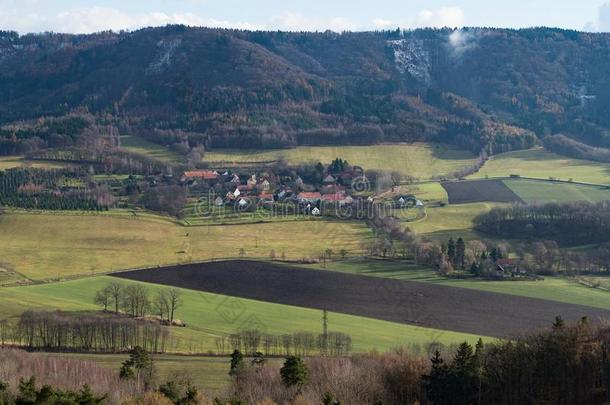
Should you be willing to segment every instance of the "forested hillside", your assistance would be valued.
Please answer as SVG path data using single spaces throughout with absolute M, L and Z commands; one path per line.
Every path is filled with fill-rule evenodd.
M 479 151 L 485 145 L 494 152 L 530 147 L 547 135 L 561 134 L 595 147 L 610 147 L 610 35 L 542 28 L 523 30 L 487 29 L 391 31 L 350 33 L 305 33 L 257 32 L 169 26 L 129 32 L 86 35 L 45 34 L 20 36 L 12 31 L 0 33 L 0 154 L 20 153 L 36 149 L 91 141 L 92 134 L 108 138 L 111 128 L 144 136 L 155 142 L 168 145 L 257 148 L 289 147 L 304 144 L 370 144 L 385 141 L 442 141 Z M 42 117 L 66 117 L 62 120 L 36 120 Z

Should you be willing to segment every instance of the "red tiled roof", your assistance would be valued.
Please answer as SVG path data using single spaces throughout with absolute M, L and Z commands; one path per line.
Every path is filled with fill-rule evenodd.
M 302 192 L 298 194 L 298 197 L 304 199 L 319 199 L 322 197 L 320 193 L 318 192 Z
M 345 199 L 347 197 L 342 193 L 335 193 L 333 194 L 327 194 L 322 196 L 322 200 L 332 202 L 341 201 Z
M 184 174 L 185 177 L 190 178 L 202 178 L 206 180 L 211 180 L 216 179 L 218 178 L 218 174 L 212 171 L 200 170 L 196 170 L 198 171 L 186 171 Z

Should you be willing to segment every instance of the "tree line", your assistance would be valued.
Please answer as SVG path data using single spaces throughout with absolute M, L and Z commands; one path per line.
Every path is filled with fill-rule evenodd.
M 610 149 L 603 147 L 597 147 L 589 145 L 568 137 L 562 134 L 546 136 L 543 140 L 545 148 L 553 152 L 578 159 L 583 159 L 601 162 L 610 162 Z
M 98 352 L 120 352 L 135 346 L 140 346 L 152 352 L 164 352 L 169 335 L 168 330 L 157 323 L 140 321 L 125 317 L 97 314 L 74 314 L 58 311 L 36 311 L 31 310 L 23 312 L 16 322 L 0 322 L 0 340 L 3 345 L 7 343 L 36 350 Z
M 124 284 L 117 281 L 113 281 L 97 291 L 93 299 L 94 303 L 102 307 L 104 312 L 112 311 L 116 314 L 123 313 L 135 317 L 144 317 L 148 315 L 152 315 L 157 316 L 162 323 L 171 324 L 175 321 L 175 315 L 177 310 L 183 306 L 182 296 L 179 290 L 172 288 L 159 290 L 152 296 L 147 288 L 140 284 Z
M 228 353 L 237 350 L 247 355 L 253 355 L 259 352 L 266 356 L 292 355 L 307 356 L 318 354 L 326 354 L 334 356 L 346 356 L 352 351 L 352 339 L 348 334 L 337 332 L 328 332 L 324 334 L 318 334 L 303 331 L 294 333 L 277 335 L 266 333 L 256 330 L 244 330 L 233 334 L 217 337 L 215 341 L 218 353 Z
M 596 204 L 581 202 L 558 204 L 558 203 L 514 205 L 509 207 L 497 207 L 475 218 L 475 228 L 481 231 L 493 235 L 518 239 L 554 240 L 561 245 L 569 246 L 608 242 L 610 227 L 610 202 L 605 201 Z
M 266 363 L 261 366 L 237 367 L 238 375 L 233 374 L 232 397 L 247 403 L 257 403 L 268 397 L 268 404 L 308 404 L 312 403 L 353 405 L 376 404 L 398 405 L 405 404 L 431 404 L 440 405 L 463 404 L 599 404 L 610 402 L 610 328 L 593 326 L 586 318 L 570 326 L 557 317 L 551 329 L 506 341 L 484 342 L 480 340 L 474 345 L 464 342 L 452 353 L 441 353 L 437 351 L 428 359 L 399 350 L 383 354 L 375 353 L 354 355 L 348 358 L 310 358 L 303 361 L 299 358 L 287 359 L 282 367 Z

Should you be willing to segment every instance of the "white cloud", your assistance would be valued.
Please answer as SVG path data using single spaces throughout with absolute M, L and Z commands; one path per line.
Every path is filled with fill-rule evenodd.
M 460 28 L 464 26 L 464 13 L 462 9 L 458 7 L 442 7 L 440 8 L 431 10 L 427 9 L 421 10 L 415 17 L 410 20 L 395 20 L 380 18 L 375 18 L 372 22 L 373 27 L 379 29 L 390 29 L 398 27 L 405 28 L 426 28 L 424 27 L 437 28 L 447 27 L 454 28 Z
M 610 32 L 610 3 L 606 3 L 601 6 L 600 7 L 598 13 L 598 30 L 601 31 L 606 32 Z
M 610 32 L 610 2 L 606 2 L 599 7 L 598 10 L 597 21 L 590 21 L 586 23 L 582 30 L 586 32 Z
M 391 20 L 380 18 L 375 18 L 373 21 L 373 25 L 375 28 L 382 29 L 396 28 L 396 23 Z
M 274 30 L 295 31 L 321 31 L 330 30 L 338 32 L 352 30 L 356 30 L 357 26 L 353 22 L 346 18 L 342 17 L 335 17 L 327 19 L 312 18 L 296 13 L 286 11 L 279 15 L 272 18 L 270 22 L 264 25 L 268 29 Z
M 161 12 L 133 13 L 127 13 L 111 7 L 82 7 L 65 10 L 53 15 L 45 16 L 38 14 L 33 6 L 37 0 L 28 0 L 30 4 L 22 3 L 18 5 L 10 0 L 0 0 L 0 27 L 17 31 L 21 33 L 49 31 L 72 33 L 89 33 L 107 30 L 119 31 L 124 29 L 129 30 L 150 26 L 163 26 L 169 24 L 182 24 L 192 26 L 202 26 L 228 28 L 261 29 L 265 26 L 242 22 L 205 18 L 192 13 L 175 13 L 169 14 Z
M 434 10 L 424 10 L 420 11 L 411 26 L 412 27 L 464 27 L 464 13 L 460 7 L 442 7 Z

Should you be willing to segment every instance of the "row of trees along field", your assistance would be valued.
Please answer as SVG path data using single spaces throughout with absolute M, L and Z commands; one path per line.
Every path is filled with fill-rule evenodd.
M 543 141 L 545 148 L 556 153 L 578 159 L 583 159 L 602 162 L 610 162 L 610 149 L 603 147 L 596 147 L 578 141 L 561 134 L 551 135 L 544 138 Z
M 248 355 L 254 355 L 259 352 L 267 356 L 290 355 L 308 356 L 318 354 L 326 354 L 334 356 L 344 356 L 350 354 L 352 347 L 352 339 L 348 334 L 337 332 L 330 332 L 319 334 L 304 331 L 279 335 L 275 335 L 255 330 L 243 330 L 229 335 L 216 338 L 216 347 L 219 354 L 228 353 L 234 350 L 238 350 Z
M 389 217 L 376 217 L 369 222 L 369 226 L 373 229 L 374 235 L 372 240 L 362 245 L 363 249 L 369 256 L 394 257 L 413 258 L 417 264 L 438 268 L 444 274 L 449 274 L 456 270 L 466 270 L 474 265 L 479 266 L 484 263 L 487 268 L 500 259 L 508 257 L 510 246 L 502 242 L 485 242 L 478 240 L 466 240 L 460 237 L 456 239 L 451 238 L 445 243 L 427 240 L 420 237 L 395 218 Z
M 595 204 L 580 202 L 563 204 L 551 203 L 540 205 L 514 205 L 510 207 L 498 207 L 485 214 L 478 216 L 475 220 L 475 227 L 479 230 L 492 235 L 518 239 L 554 240 L 561 245 L 570 246 L 607 242 L 609 238 L 610 226 L 610 202 L 602 202 Z
M 144 317 L 151 314 L 157 316 L 162 323 L 172 324 L 175 320 L 175 313 L 183 304 L 180 291 L 172 288 L 157 291 L 152 298 L 147 288 L 139 284 L 130 284 L 126 285 L 117 281 L 107 283 L 109 284 L 97 291 L 93 300 L 95 304 L 100 305 L 106 313 L 111 309 L 116 314 L 122 313 L 127 314 L 133 317 Z
M 173 171 L 173 166 L 160 160 L 151 158 L 144 155 L 130 152 L 125 150 L 104 148 L 96 149 L 87 149 L 80 147 L 73 147 L 73 148 L 37 150 L 27 154 L 27 158 L 33 160 L 57 161 L 81 164 L 87 164 L 92 165 L 95 171 L 99 173 L 114 174 L 136 174 L 149 175 L 166 173 L 171 174 Z
M 86 187 L 62 187 L 60 181 L 79 182 L 80 175 L 77 171 L 64 169 L 54 170 L 32 169 L 11 169 L 0 172 L 0 204 L 13 207 L 33 209 L 68 210 L 92 210 L 96 211 L 107 210 L 113 204 L 114 199 L 108 190 L 100 188 L 90 189 Z
M 77 314 L 58 311 L 51 312 L 45 311 L 26 311 L 14 322 L 4 321 L 0 322 L 0 341 L 3 345 L 8 343 L 29 349 L 57 351 L 102 352 L 120 352 L 135 346 L 140 346 L 156 353 L 164 352 L 169 335 L 168 329 L 155 322 L 147 322 L 126 317 L 120 317 L 109 314 Z

